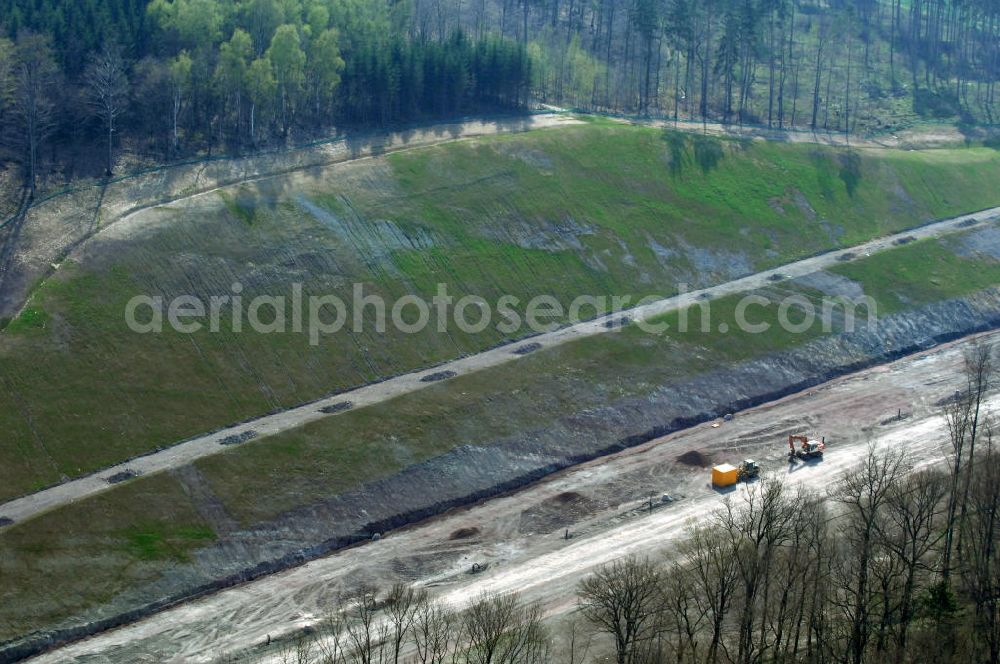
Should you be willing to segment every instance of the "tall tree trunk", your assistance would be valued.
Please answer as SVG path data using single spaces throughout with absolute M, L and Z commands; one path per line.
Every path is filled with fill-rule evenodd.
M 822 71 L 822 57 L 825 38 L 820 34 L 817 44 L 815 63 L 815 76 L 814 80 L 811 127 L 814 131 L 818 128 L 818 117 L 820 101 L 820 91 Z M 820 28 L 821 32 L 824 29 Z

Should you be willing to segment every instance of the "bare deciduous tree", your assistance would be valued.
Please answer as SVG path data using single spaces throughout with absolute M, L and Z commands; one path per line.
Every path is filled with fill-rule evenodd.
M 363 587 L 354 593 L 350 599 L 346 623 L 347 639 L 350 645 L 350 652 L 354 660 L 360 664 L 376 664 L 382 662 L 388 633 L 388 624 L 380 620 L 376 589 Z
M 663 574 L 662 599 L 661 603 L 662 615 L 658 628 L 667 634 L 667 647 L 671 652 L 673 661 L 679 662 L 690 661 L 700 661 L 700 645 L 699 636 L 705 623 L 706 611 L 704 604 L 697 601 L 696 581 L 693 573 L 676 562 Z
M 963 587 L 973 606 L 973 653 L 975 661 L 994 662 L 1000 661 L 1000 562 L 998 552 L 1000 533 L 1000 457 L 994 448 L 992 426 L 988 422 L 985 426 L 985 450 L 981 451 L 980 462 L 973 472 L 970 468 L 968 520 L 963 526 L 966 549 L 966 563 L 962 568 Z
M 948 402 L 944 409 L 948 428 L 951 462 L 949 466 L 950 477 L 945 525 L 942 575 L 946 585 L 949 581 L 953 565 L 952 562 L 959 505 L 961 497 L 960 487 L 967 453 L 966 444 L 970 422 L 969 400 L 960 394 L 953 400 Z
M 768 479 L 749 488 L 741 505 L 728 501 L 719 515 L 719 528 L 729 539 L 729 546 L 735 555 L 742 591 L 742 604 L 739 621 L 738 662 L 749 664 L 757 659 L 757 654 L 766 647 L 763 633 L 754 629 L 758 624 L 758 613 L 762 612 L 765 623 L 772 580 L 772 562 L 781 547 L 789 537 L 796 506 L 786 498 L 783 483 L 777 479 Z
M 106 175 L 111 176 L 113 169 L 113 140 L 118 118 L 125 111 L 128 102 L 129 84 L 126 74 L 126 64 L 117 45 L 107 43 L 101 52 L 92 57 L 86 69 L 85 78 L 88 88 L 88 101 L 95 115 L 99 117 L 105 128 L 107 143 L 107 162 Z
M 540 607 L 536 604 L 522 605 L 516 594 L 497 595 L 483 594 L 462 615 L 463 632 L 468 645 L 466 658 L 469 664 L 540 664 L 547 662 L 549 639 L 542 622 Z
M 36 189 L 39 153 L 41 145 L 53 130 L 55 113 L 53 100 L 58 70 L 53 59 L 48 39 L 40 35 L 26 32 L 18 36 L 15 49 L 16 59 L 11 107 L 16 133 L 16 142 L 24 154 L 25 180 L 32 194 Z
M 390 590 L 385 602 L 386 607 L 385 611 L 391 628 L 392 654 L 394 664 L 398 664 L 403 644 L 414 622 L 416 610 L 425 597 L 425 592 L 415 590 L 406 583 L 396 583 Z
M 891 490 L 886 506 L 885 518 L 879 525 L 881 538 L 892 559 L 897 560 L 901 566 L 901 585 L 898 590 L 895 645 L 895 662 L 902 662 L 906 652 L 910 625 L 916 614 L 916 592 L 920 575 L 928 573 L 934 566 L 933 554 L 942 537 L 939 520 L 941 513 L 942 502 L 947 491 L 947 486 L 942 475 L 933 469 L 909 475 Z
M 992 350 L 984 344 L 976 343 L 964 354 L 964 370 L 966 385 L 965 395 L 966 409 L 968 413 L 968 460 L 966 476 L 963 484 L 958 521 L 958 538 L 956 547 L 960 562 L 962 561 L 963 539 L 962 541 L 963 525 L 966 520 L 971 478 L 975 468 L 975 449 L 981 421 L 983 403 L 993 378 Z
M 847 660 L 855 664 L 862 664 L 871 636 L 871 614 L 874 600 L 871 579 L 873 563 L 877 554 L 878 538 L 878 524 L 893 488 L 905 471 L 902 453 L 896 450 L 880 451 L 871 445 L 860 467 L 846 475 L 833 492 L 833 496 L 846 510 L 840 529 L 841 537 L 845 546 L 841 571 L 842 608 L 849 628 L 846 647 Z
M 564 624 L 560 662 L 567 664 L 579 664 L 586 662 L 591 646 L 593 634 L 574 617 Z
M 684 563 L 692 573 L 696 596 L 705 615 L 710 632 L 705 661 L 710 664 L 718 662 L 722 645 L 723 627 L 735 601 L 738 573 L 734 552 L 729 546 L 728 538 L 712 529 L 703 528 L 695 530 L 681 546 Z
M 655 617 L 659 610 L 660 596 L 658 590 L 661 583 L 661 574 L 656 565 L 647 559 L 628 557 L 601 567 L 591 576 L 583 580 L 580 585 L 580 601 L 585 617 L 598 628 L 613 637 L 618 664 L 625 664 L 629 662 L 636 644 L 649 636 L 655 623 Z
M 320 661 L 324 664 L 347 664 L 347 654 L 345 650 L 346 630 L 345 619 L 340 607 L 336 606 L 318 626 L 316 644 L 316 650 L 319 654 Z
M 783 602 L 788 602 L 788 632 L 782 648 L 780 637 L 777 641 L 775 650 L 782 652 L 784 661 L 793 661 L 799 653 L 804 653 L 806 661 L 822 660 L 828 649 L 826 623 L 828 619 L 827 600 L 830 584 L 832 558 L 828 536 L 828 513 L 824 502 L 818 496 L 801 492 L 797 498 L 797 507 L 792 529 L 794 536 L 784 559 L 789 597 L 783 597 Z
M 420 664 L 443 664 L 454 643 L 455 638 L 456 620 L 453 614 L 447 611 L 438 604 L 430 600 L 426 595 L 422 595 L 419 599 L 416 606 L 413 633 L 414 644 Z
M 948 425 L 952 459 L 950 484 L 945 531 L 943 578 L 947 585 L 954 566 L 952 557 L 955 552 L 961 565 L 962 560 L 962 525 L 966 519 L 970 483 L 975 464 L 975 447 L 980 425 L 983 402 L 993 380 L 994 364 L 990 348 L 982 344 L 976 344 L 965 354 L 964 361 L 965 390 L 957 393 L 945 406 L 945 415 Z

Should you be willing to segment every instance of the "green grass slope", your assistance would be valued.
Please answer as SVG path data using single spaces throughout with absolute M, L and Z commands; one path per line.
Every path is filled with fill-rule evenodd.
M 777 330 L 777 302 L 794 294 L 818 304 L 821 292 L 802 282 L 780 282 L 758 292 L 771 302 L 754 310 L 751 322 L 772 324 L 768 334 L 750 334 L 734 325 L 735 297 L 711 302 L 711 329 L 678 332 L 678 313 L 664 317 L 671 327 L 665 335 L 650 335 L 636 326 L 533 353 L 514 363 L 450 380 L 376 406 L 350 411 L 277 436 L 246 443 L 184 469 L 185 477 L 197 476 L 201 494 L 196 498 L 183 488 L 180 472 L 139 478 L 104 493 L 0 532 L 0 641 L 43 628 L 101 605 L 115 596 L 174 572 L 201 549 L 225 538 L 199 515 L 198 504 L 211 503 L 213 513 L 231 519 L 229 536 L 241 537 L 281 514 L 331 498 L 464 444 L 480 445 L 552 426 L 552 421 L 625 399 L 649 397 L 670 381 L 681 381 L 721 366 L 795 348 L 824 334 L 818 325 L 798 335 Z M 968 234 L 898 247 L 833 269 L 830 273 L 874 298 L 881 313 L 897 313 L 1000 285 L 1000 245 L 980 247 L 983 237 L 1000 236 L 995 228 L 984 235 Z M 718 323 L 729 323 L 729 333 L 718 333 Z M 924 270 L 899 270 L 917 263 Z M 701 320 L 693 310 L 688 320 Z
M 0 336 L 0 499 L 8 498 L 205 431 L 340 390 L 486 348 L 505 339 L 492 327 L 480 334 L 437 333 L 435 321 L 421 334 L 341 332 L 312 347 L 304 334 L 236 333 L 226 323 L 217 333 L 138 335 L 124 324 L 124 305 L 133 295 L 227 295 L 232 283 L 242 283 L 246 300 L 257 294 L 290 295 L 293 283 L 302 283 L 306 295 L 333 293 L 348 299 L 354 282 L 389 299 L 413 292 L 429 298 L 442 281 L 456 298 L 471 293 L 488 299 L 551 294 L 566 303 L 578 295 L 670 295 L 679 282 L 702 286 L 934 219 L 1000 204 L 1000 152 L 981 148 L 918 152 L 864 151 L 850 153 L 816 146 L 732 141 L 688 136 L 646 128 L 596 124 L 453 143 L 228 188 L 214 194 L 146 211 L 123 227 L 106 230 L 66 261 L 56 276 L 38 287 L 27 308 Z

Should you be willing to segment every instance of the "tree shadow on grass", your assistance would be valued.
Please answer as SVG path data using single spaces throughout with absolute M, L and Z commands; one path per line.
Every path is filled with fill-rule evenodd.
M 724 152 L 720 141 L 709 137 L 699 136 L 693 138 L 693 143 L 695 160 L 705 175 L 718 167 L 718 164 L 724 159 Z
M 706 136 L 687 136 L 676 131 L 664 130 L 662 134 L 662 139 L 667 146 L 669 153 L 669 170 L 671 175 L 675 177 L 682 175 L 685 167 L 690 159 L 687 145 L 691 143 L 694 161 L 705 175 L 715 169 L 725 156 L 721 141 L 718 139 Z
M 662 135 L 662 139 L 667 145 L 670 159 L 669 164 L 669 170 L 671 175 L 675 177 L 680 176 L 683 172 L 686 160 L 686 152 L 687 138 L 678 132 L 666 130 Z
M 860 155 L 852 150 L 840 156 L 840 165 L 839 176 L 845 185 L 849 196 L 853 197 L 863 177 Z

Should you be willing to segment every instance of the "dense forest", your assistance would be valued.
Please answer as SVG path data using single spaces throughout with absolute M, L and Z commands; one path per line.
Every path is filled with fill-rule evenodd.
M 20 163 L 26 184 L 61 164 L 66 176 L 114 171 L 122 151 L 157 162 L 205 151 L 252 149 L 266 143 L 294 141 L 348 127 L 380 127 L 436 118 L 521 109 L 540 103 L 605 112 L 858 133 L 895 130 L 923 119 L 971 124 L 996 122 L 996 87 L 1000 74 L 1000 2 L 989 0 L 466 0 L 0 0 L 0 114 L 7 159 Z M 88 164 L 80 155 L 102 155 Z

